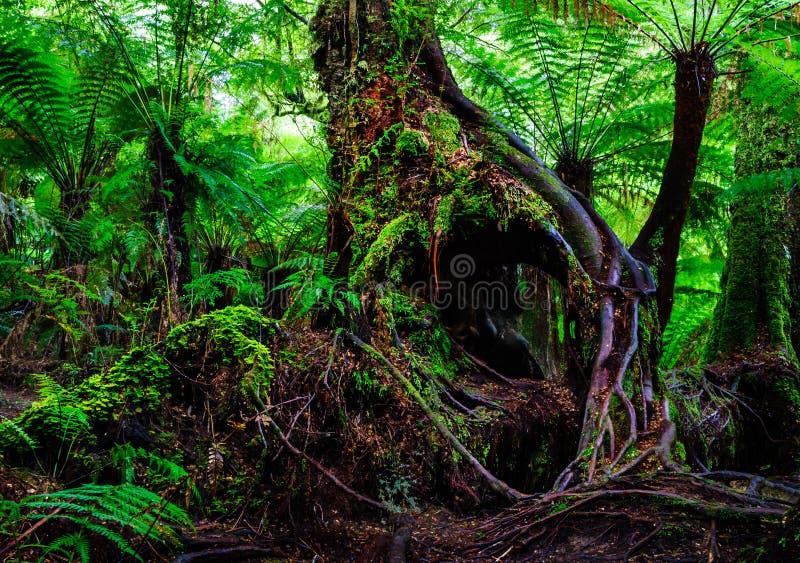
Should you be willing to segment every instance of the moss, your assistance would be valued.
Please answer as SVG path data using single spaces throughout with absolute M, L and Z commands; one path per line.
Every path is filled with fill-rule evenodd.
M 435 111 L 427 111 L 423 117 L 423 122 L 430 134 L 430 137 L 437 154 L 451 154 L 459 148 L 460 142 L 458 137 L 460 130 L 460 123 L 453 115 L 445 111 L 433 112 Z
M 718 355 L 736 351 L 746 353 L 757 344 L 766 344 L 796 364 L 797 358 L 788 335 L 791 322 L 789 317 L 790 305 L 789 277 L 790 265 L 785 249 L 785 196 L 776 190 L 771 193 L 751 194 L 737 202 L 733 213 L 728 245 L 729 250 L 722 279 L 723 291 L 714 313 L 706 356 L 707 361 L 714 361 Z
M 166 351 L 180 358 L 190 358 L 195 360 L 214 361 L 225 366 L 237 366 L 241 369 L 240 390 L 245 397 L 255 392 L 265 393 L 273 379 L 274 365 L 268 347 L 262 343 L 271 333 L 268 319 L 252 308 L 240 305 L 215 311 L 177 327 L 171 331 L 165 340 Z
M 489 193 L 474 189 L 472 185 L 473 180 L 468 176 L 461 177 L 450 175 L 445 177 L 444 181 L 454 187 L 451 193 L 443 197 L 439 203 L 433 225 L 433 232 L 450 233 L 456 224 L 463 229 L 468 230 L 473 226 L 479 226 L 498 218 L 498 212 Z M 465 169 L 464 173 L 469 174 Z
M 395 146 L 395 150 L 398 157 L 418 157 L 426 155 L 430 147 L 430 143 L 423 133 L 419 131 L 411 129 L 405 129 L 398 135 Z
M 506 222 L 511 219 L 515 219 L 523 221 L 536 227 L 544 226 L 558 232 L 558 225 L 555 218 L 558 217 L 551 205 L 537 193 L 530 191 L 525 191 L 518 189 L 513 190 L 505 190 L 502 194 L 505 206 L 508 206 L 508 213 L 506 217 Z
M 426 233 L 420 231 L 420 226 L 425 224 L 419 215 L 414 213 L 404 213 L 387 224 L 380 232 L 367 251 L 362 262 L 354 276 L 354 282 L 358 284 L 363 283 L 368 279 L 385 280 L 399 286 L 415 266 L 412 256 L 407 253 L 409 249 L 420 244 L 420 241 L 426 238 Z M 396 251 L 399 247 L 405 251 L 402 255 Z
M 171 371 L 161 356 L 150 347 L 137 347 L 128 352 L 106 373 L 93 375 L 83 384 L 78 387 L 77 392 L 82 397 L 85 410 L 96 423 L 117 417 L 123 410 L 135 413 L 154 411 L 160 407 L 161 399 L 169 384 Z

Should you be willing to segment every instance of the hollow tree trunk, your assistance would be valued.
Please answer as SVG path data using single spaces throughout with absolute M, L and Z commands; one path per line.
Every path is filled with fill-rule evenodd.
M 695 177 L 699 151 L 716 72 L 715 63 L 708 51 L 707 43 L 699 43 L 687 52 L 672 53 L 676 64 L 675 77 L 675 110 L 673 124 L 673 141 L 662 178 L 661 186 L 652 210 L 631 248 L 632 254 L 655 268 L 658 285 L 656 297 L 660 324 L 663 330 L 669 320 L 672 308 L 676 269 L 681 234 L 690 202 L 692 185 Z
M 328 254 L 336 256 L 336 271 L 354 284 L 390 284 L 406 291 L 429 279 L 428 296 L 434 302 L 443 296 L 457 298 L 459 287 L 470 291 L 481 284 L 493 283 L 507 292 L 515 282 L 519 265 L 534 267 L 558 281 L 571 301 L 571 322 L 586 361 L 582 361 L 586 405 L 577 458 L 561 476 L 560 487 L 580 478 L 591 480 L 600 468 L 614 470 L 632 446 L 667 458 L 672 428 L 665 405 L 657 401 L 658 389 L 647 353 L 640 353 L 640 310 L 655 288 L 647 267 L 635 260 L 582 194 L 566 187 L 530 149 L 464 96 L 450 73 L 431 23 L 433 16 L 428 3 L 419 1 L 390 6 L 388 0 L 336 0 L 322 3 L 311 25 L 316 38 L 315 66 L 329 98 L 328 144 L 333 152 L 331 175 L 341 188 L 328 214 Z M 443 309 L 441 317 L 466 315 L 475 334 L 500 332 L 497 326 L 518 313 L 484 296 L 472 302 Z M 646 432 L 649 442 L 639 439 Z

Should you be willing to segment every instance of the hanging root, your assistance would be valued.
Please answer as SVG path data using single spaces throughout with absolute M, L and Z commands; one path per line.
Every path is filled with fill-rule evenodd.
M 352 343 L 362 350 L 366 352 L 385 366 L 391 376 L 404 388 L 406 392 L 418 405 L 433 423 L 441 434 L 459 454 L 463 456 L 487 484 L 490 488 L 503 497 L 511 501 L 518 501 L 528 496 L 513 488 L 493 475 L 476 459 L 447 427 L 443 422 L 438 414 L 434 412 L 410 380 L 382 354 L 378 350 L 364 342 L 354 334 L 348 332 L 347 336 Z

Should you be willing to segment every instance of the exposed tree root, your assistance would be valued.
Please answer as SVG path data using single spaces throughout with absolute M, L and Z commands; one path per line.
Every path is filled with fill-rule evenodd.
M 712 522 L 707 541 L 708 548 L 713 554 L 717 522 L 746 520 L 779 522 L 789 507 L 783 502 L 763 498 L 706 482 L 692 475 L 661 474 L 611 479 L 599 489 L 586 484 L 566 491 L 551 493 L 520 501 L 514 506 L 480 524 L 476 531 L 480 539 L 467 548 L 466 555 L 477 559 L 531 553 L 546 540 L 548 534 L 557 534 L 560 527 L 569 521 L 589 516 L 617 517 L 649 524 L 651 530 L 638 539 L 632 538 L 628 548 L 605 559 L 624 560 L 641 550 L 667 525 L 672 526 L 689 518 L 688 512 L 695 518 L 708 519 Z M 642 512 L 645 507 L 650 510 L 646 513 Z
M 266 414 L 266 408 L 263 404 L 259 407 L 263 410 L 255 417 L 262 440 L 266 448 L 266 438 L 263 431 L 263 424 L 266 423 L 286 447 L 295 455 L 305 460 L 342 490 L 362 502 L 379 510 L 388 512 L 389 508 L 384 504 L 361 494 L 355 491 L 345 484 L 319 462 L 296 447 L 291 443 L 281 429 L 270 416 Z

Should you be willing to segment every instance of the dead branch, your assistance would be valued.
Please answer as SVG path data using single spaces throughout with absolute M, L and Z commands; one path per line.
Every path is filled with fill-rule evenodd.
M 405 389 L 456 451 L 464 457 L 481 477 L 486 481 L 490 488 L 508 500 L 517 501 L 529 496 L 513 488 L 493 475 L 478 461 L 446 426 L 441 419 L 430 407 L 410 380 L 403 375 L 387 358 L 376 349 L 364 342 L 354 334 L 348 332 L 347 337 L 358 347 L 372 356 L 386 366 L 389 372 Z
M 277 554 L 272 549 L 246 545 L 239 545 L 239 546 L 215 548 L 180 555 L 173 560 L 173 563 L 229 563 L 233 561 L 240 561 L 258 558 L 274 557 Z
M 293 454 L 304 459 L 313 466 L 342 490 L 364 503 L 383 511 L 390 512 L 389 508 L 384 504 L 363 495 L 357 492 L 345 484 L 319 462 L 291 444 L 280 428 L 270 416 L 263 412 L 256 416 L 256 420 L 262 440 L 266 448 L 266 439 L 263 432 L 262 422 L 266 422 L 281 441 Z

